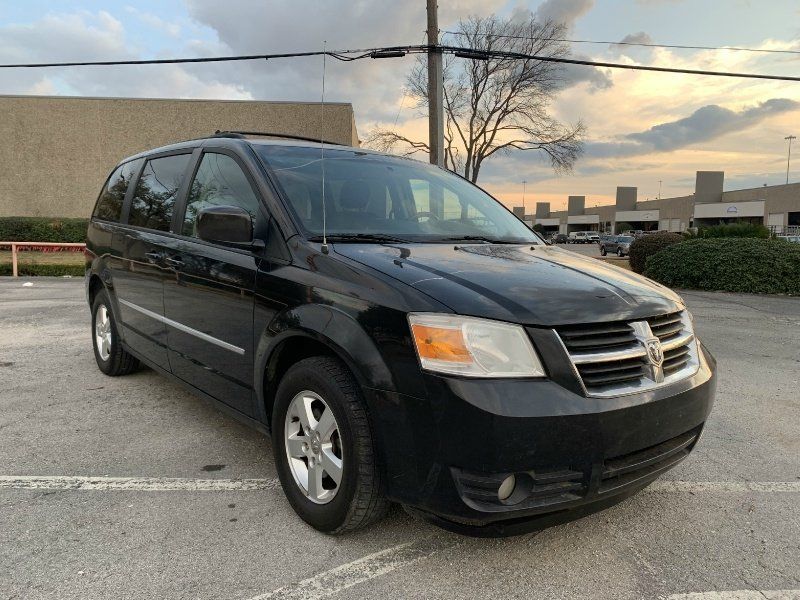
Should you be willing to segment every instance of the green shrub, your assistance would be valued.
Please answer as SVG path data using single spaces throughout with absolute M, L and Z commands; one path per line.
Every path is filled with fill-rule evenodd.
M 630 248 L 629 258 L 631 269 L 637 273 L 642 273 L 645 267 L 646 259 L 664 248 L 680 242 L 684 239 L 682 235 L 676 233 L 664 232 L 659 233 L 643 235 L 635 239 Z
M 20 217 L 0 217 L 0 241 L 62 242 L 67 243 L 78 243 L 85 242 L 88 224 L 88 219 L 68 218 Z
M 18 272 L 20 276 L 61 276 L 68 275 L 76 277 L 83 277 L 85 273 L 85 269 L 84 265 L 37 264 L 33 263 L 29 264 L 23 263 L 18 264 Z M 12 275 L 12 265 L 9 263 L 0 263 L 0 276 L 8 275 Z
M 634 229 L 632 225 L 626 222 L 619 222 L 621 223 L 616 223 L 616 234 L 621 234 L 627 231 L 632 230 Z
M 767 293 L 800 294 L 800 244 L 774 239 L 742 238 L 692 239 L 666 248 L 648 258 L 644 274 L 670 287 L 752 293 Z
M 697 237 L 702 238 L 723 238 L 727 237 L 744 238 L 761 238 L 765 239 L 770 237 L 770 230 L 762 224 L 740 223 L 731 223 L 700 227 L 697 233 Z

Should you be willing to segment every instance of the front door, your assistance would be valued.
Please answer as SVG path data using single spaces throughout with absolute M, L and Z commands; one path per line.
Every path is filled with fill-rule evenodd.
M 233 155 L 222 150 L 212 151 L 206 150 L 203 154 L 188 193 L 183 219 L 176 226 L 176 233 L 182 234 L 173 243 L 165 260 L 172 268 L 172 276 L 165 282 L 164 300 L 168 331 L 169 355 L 173 373 L 194 386 L 246 414 L 252 414 L 254 398 L 253 381 L 253 321 L 255 281 L 260 259 L 253 251 L 232 248 L 199 240 L 196 233 L 196 219 L 200 211 L 210 206 L 238 206 L 248 211 L 254 219 L 256 237 L 261 236 L 266 223 L 264 210 L 245 171 Z
M 181 154 L 150 159 L 146 162 L 137 182 L 128 213 L 127 224 L 122 224 L 114 240 L 115 252 L 119 257 L 112 272 L 113 286 L 119 309 L 119 319 L 123 328 L 122 336 L 127 346 L 147 360 L 168 371 L 167 330 L 164 322 L 163 293 L 164 280 L 172 275 L 164 260 L 171 239 L 169 235 L 175 201 L 180 194 L 185 172 L 190 162 L 191 154 Z

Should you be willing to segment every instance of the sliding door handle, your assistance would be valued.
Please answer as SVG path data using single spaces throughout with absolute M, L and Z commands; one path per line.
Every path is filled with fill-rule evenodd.
M 181 267 L 185 264 L 184 263 L 179 257 L 166 257 L 164 260 L 169 266 L 177 268 Z

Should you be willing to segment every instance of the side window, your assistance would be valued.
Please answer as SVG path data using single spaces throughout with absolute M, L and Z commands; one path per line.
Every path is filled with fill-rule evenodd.
M 191 158 L 190 153 L 148 160 L 138 181 L 131 207 L 128 222 L 133 225 L 167 232 L 170 228 L 174 204 L 187 167 Z
M 93 213 L 94 217 L 105 220 L 117 222 L 120 220 L 123 205 L 128 186 L 132 178 L 138 170 L 142 160 L 135 160 L 124 164 L 117 168 L 109 178 L 99 197 Z
M 429 181 L 414 179 L 409 180 L 417 214 L 418 213 L 428 213 L 431 211 L 430 196 L 430 185 Z
M 204 154 L 189 193 L 182 229 L 183 235 L 197 237 L 196 226 L 197 217 L 203 209 L 215 206 L 237 206 L 249 212 L 255 223 L 257 218 L 259 201 L 243 171 L 234 159 L 224 154 L 208 152 Z
M 446 220 L 460 220 L 462 217 L 462 206 L 458 196 L 447 188 L 445 188 L 443 194 L 443 218 Z

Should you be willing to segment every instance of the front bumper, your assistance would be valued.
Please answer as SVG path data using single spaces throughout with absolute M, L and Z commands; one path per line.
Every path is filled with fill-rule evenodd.
M 533 530 L 580 517 L 613 504 L 635 493 L 688 455 L 695 445 L 711 409 L 715 390 L 715 361 L 701 345 L 700 368 L 695 375 L 670 386 L 617 398 L 588 398 L 571 386 L 555 380 L 475 380 L 426 375 L 427 399 L 369 389 L 382 457 L 387 471 L 387 495 L 411 511 L 449 529 L 474 535 L 509 535 Z M 518 488 L 506 503 L 496 499 L 500 482 L 511 473 L 516 476 Z

